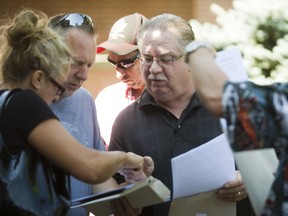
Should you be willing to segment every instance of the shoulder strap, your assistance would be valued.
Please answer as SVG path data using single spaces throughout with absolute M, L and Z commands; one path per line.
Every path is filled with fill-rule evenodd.
M 20 90 L 21 89 L 17 89 L 10 91 L 11 90 L 6 90 L 5 92 L 1 94 L 0 99 L 0 131 L 1 129 L 1 122 L 2 112 L 3 110 L 6 106 L 11 98 L 12 95 L 16 92 Z
M 2 108 L 5 102 L 6 98 L 8 95 L 10 91 L 6 90 L 8 91 L 5 91 L 5 92 L 1 94 L 0 99 L 0 113 L 2 113 Z

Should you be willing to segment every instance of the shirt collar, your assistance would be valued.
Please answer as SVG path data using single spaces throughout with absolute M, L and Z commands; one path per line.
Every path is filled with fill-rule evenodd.
M 145 107 L 152 106 L 157 106 L 157 105 L 154 99 L 151 94 L 146 90 L 148 89 L 144 89 L 143 93 L 142 94 L 139 98 L 138 100 L 139 106 L 141 109 L 145 109 Z M 199 106 L 202 106 L 202 104 L 199 99 L 199 98 L 196 93 L 193 95 L 187 108 L 192 109 Z

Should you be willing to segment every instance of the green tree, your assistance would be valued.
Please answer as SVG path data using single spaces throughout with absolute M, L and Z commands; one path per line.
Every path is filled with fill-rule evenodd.
M 210 9 L 216 17 L 216 24 L 206 22 L 202 24 L 193 18 L 190 22 L 198 40 L 204 40 L 209 42 L 215 46 L 216 50 L 221 50 L 236 46 L 241 50 L 244 60 L 244 64 L 250 79 L 258 83 L 265 84 L 276 82 L 288 81 L 288 15 L 287 11 L 288 5 L 288 0 L 234 0 L 232 4 L 232 8 L 227 10 L 216 4 L 211 4 Z

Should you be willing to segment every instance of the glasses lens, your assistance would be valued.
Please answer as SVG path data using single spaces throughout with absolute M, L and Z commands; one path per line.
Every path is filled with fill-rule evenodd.
M 151 67 L 154 61 L 158 64 L 158 65 L 162 67 L 166 66 L 170 66 L 172 65 L 174 61 L 176 61 L 182 57 L 184 55 L 181 55 L 173 58 L 169 57 L 162 57 L 154 59 L 151 57 L 145 57 L 141 58 L 141 63 L 145 65 L 150 67 L 150 65 Z
M 93 22 L 91 18 L 87 15 L 83 14 L 74 13 L 72 14 L 67 14 L 63 16 L 57 17 L 56 17 L 50 22 L 52 26 L 57 27 L 55 26 L 70 27 L 75 27 L 88 26 L 92 28 L 93 28 Z
M 61 96 L 65 91 L 65 88 L 61 85 L 54 79 L 50 77 L 49 78 L 50 82 L 58 89 L 56 93 L 57 96 Z

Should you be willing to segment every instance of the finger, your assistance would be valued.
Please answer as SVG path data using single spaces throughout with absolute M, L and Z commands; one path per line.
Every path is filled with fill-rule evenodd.
M 243 185 L 244 185 L 244 183 L 242 177 L 242 176 L 239 170 L 234 171 L 236 172 L 236 178 L 232 180 L 227 182 L 224 186 L 224 188 L 228 188 L 226 189 L 236 187 Z
M 145 156 L 144 159 L 144 163 L 143 170 L 146 176 L 149 177 L 152 173 L 154 170 L 154 162 L 151 157 Z
M 235 202 L 240 201 L 246 198 L 247 196 L 247 195 L 246 191 L 238 191 L 238 192 L 231 194 L 218 194 L 218 198 L 222 200 L 227 201 Z
M 149 156 L 144 156 L 144 162 L 145 166 L 150 167 L 154 167 L 154 163 L 153 159 Z
M 222 188 L 217 191 L 218 194 L 224 194 L 222 195 L 229 194 L 235 194 L 239 192 L 240 191 L 245 191 L 246 193 L 246 189 L 245 185 L 243 185 L 239 186 L 230 188 Z
M 120 216 L 122 214 L 123 210 L 123 208 L 121 202 L 118 201 L 120 200 L 115 199 L 117 200 L 112 200 L 111 202 L 111 206 L 113 213 L 114 216 Z
M 136 171 L 133 169 L 127 169 L 124 171 L 125 181 L 128 183 L 135 183 L 140 181 L 146 178 L 146 174 L 142 171 Z

